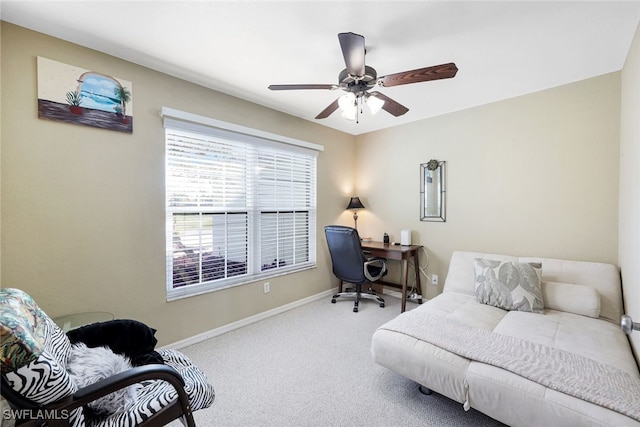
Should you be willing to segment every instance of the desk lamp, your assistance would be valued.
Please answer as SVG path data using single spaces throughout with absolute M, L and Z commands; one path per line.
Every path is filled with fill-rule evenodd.
M 353 210 L 353 215 L 355 226 L 354 228 L 357 230 L 357 221 L 358 217 L 357 212 L 358 209 L 363 209 L 365 208 L 361 201 L 360 201 L 359 197 L 351 197 L 350 201 L 347 207 L 347 210 Z

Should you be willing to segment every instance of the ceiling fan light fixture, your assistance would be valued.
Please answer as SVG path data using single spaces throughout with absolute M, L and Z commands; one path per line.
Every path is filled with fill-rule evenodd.
M 352 92 L 348 92 L 340 97 L 338 100 L 338 105 L 342 111 L 341 116 L 344 118 L 352 121 L 356 119 L 357 109 L 357 99 L 356 95 Z
M 356 97 L 354 93 L 352 92 L 348 92 L 340 97 L 338 100 L 338 104 L 340 108 L 344 111 L 355 110 L 355 105 Z
M 366 99 L 366 104 L 370 111 L 372 115 L 373 115 L 377 114 L 384 105 L 385 101 L 375 96 L 369 95 L 368 95 Z
M 346 119 L 349 120 L 354 121 L 356 118 L 357 107 L 356 109 L 354 105 L 354 108 L 348 109 L 346 109 L 341 112 L 341 116 Z

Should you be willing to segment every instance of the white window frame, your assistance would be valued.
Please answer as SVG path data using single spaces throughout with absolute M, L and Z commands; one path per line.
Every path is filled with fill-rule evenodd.
M 308 200 L 300 211 L 307 212 L 308 234 L 303 237 L 308 239 L 308 260 L 292 265 L 261 271 L 260 240 L 260 213 L 269 212 L 269 208 L 256 207 L 253 199 L 248 201 L 247 214 L 248 229 L 247 242 L 248 248 L 246 274 L 173 288 L 173 227 L 174 215 L 188 210 L 171 208 L 168 193 L 165 202 L 166 224 L 166 289 L 168 301 L 219 290 L 316 267 L 316 218 L 317 172 L 316 161 L 318 153 L 324 150 L 323 146 L 230 123 L 169 108 L 163 107 L 161 114 L 166 131 L 165 138 L 166 164 L 164 170 L 169 171 L 168 161 L 169 133 L 179 132 L 213 138 L 218 138 L 262 150 L 266 153 L 280 153 L 284 155 L 309 157 L 312 183 Z M 195 214 L 216 213 L 216 208 L 190 209 Z M 292 210 L 297 211 L 294 206 L 282 206 L 281 213 L 285 214 Z M 247 184 L 251 186 L 257 185 L 254 181 Z

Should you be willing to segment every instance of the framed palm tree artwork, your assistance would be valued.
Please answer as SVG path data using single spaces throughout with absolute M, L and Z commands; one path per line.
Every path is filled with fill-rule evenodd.
M 84 69 L 42 57 L 37 57 L 38 86 L 38 118 L 131 133 L 133 132 L 133 104 L 132 83 L 128 81 L 95 71 Z

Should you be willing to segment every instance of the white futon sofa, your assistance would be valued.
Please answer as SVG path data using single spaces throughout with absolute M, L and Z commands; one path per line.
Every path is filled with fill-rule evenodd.
M 511 426 L 640 426 L 640 374 L 627 337 L 619 326 L 623 308 L 619 270 L 614 265 L 598 263 L 465 252 L 454 252 L 443 293 L 419 306 L 402 314 L 378 328 L 372 338 L 372 355 L 375 362 L 426 387 Z M 529 265 L 538 276 L 542 301 L 531 300 L 529 281 L 514 289 L 514 282 L 530 273 Z M 505 296 L 492 291 L 506 283 L 510 295 Z M 498 308 L 506 303 L 510 310 Z M 510 268 L 499 270 L 506 263 Z

